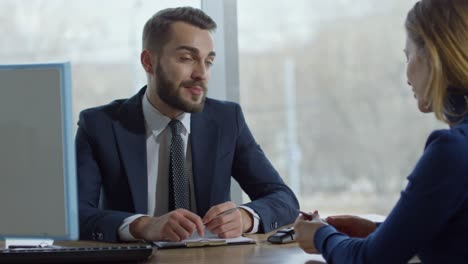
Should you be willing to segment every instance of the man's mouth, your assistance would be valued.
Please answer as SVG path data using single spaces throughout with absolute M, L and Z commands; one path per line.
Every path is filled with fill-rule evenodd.
M 183 87 L 188 89 L 192 95 L 201 95 L 203 93 L 203 89 L 199 86 L 190 86 L 186 87 Z

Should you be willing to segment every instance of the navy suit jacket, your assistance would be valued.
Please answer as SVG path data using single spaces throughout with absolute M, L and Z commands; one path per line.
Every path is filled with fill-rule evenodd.
M 147 214 L 147 174 L 146 133 L 142 107 L 142 97 L 146 91 L 144 87 L 137 95 L 125 100 L 117 100 L 107 105 L 85 110 L 80 113 L 76 139 L 79 205 L 80 239 L 114 242 L 119 241 L 118 230 L 124 219 L 133 214 Z M 230 200 L 230 184 L 232 175 L 253 201 L 244 205 L 253 209 L 261 218 L 259 232 L 265 232 L 293 222 L 297 216 L 298 202 L 292 191 L 287 187 L 255 141 L 244 119 L 240 106 L 234 103 L 215 100 L 207 98 L 202 112 L 192 114 L 190 140 L 191 144 L 194 188 L 198 214 L 202 217 L 210 207 Z

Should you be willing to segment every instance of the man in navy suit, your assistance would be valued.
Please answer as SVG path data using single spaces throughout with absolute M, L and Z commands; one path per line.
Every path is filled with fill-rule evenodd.
M 141 63 L 147 75 L 147 85 L 134 96 L 128 99 L 115 101 L 110 104 L 81 111 L 76 139 L 78 174 L 80 238 L 114 242 L 141 239 L 178 241 L 187 238 L 196 232 L 203 236 L 205 228 L 223 238 L 235 237 L 244 233 L 267 232 L 293 222 L 297 215 L 298 202 L 291 190 L 287 187 L 255 141 L 244 119 L 240 105 L 206 98 L 207 85 L 215 55 L 212 32 L 216 27 L 215 22 L 200 10 L 188 7 L 161 10 L 146 23 L 143 33 L 143 50 L 141 54 Z M 177 191 L 180 186 L 170 175 L 174 165 L 172 153 L 175 135 L 180 132 L 178 143 L 183 153 L 176 157 L 183 159 L 184 191 Z M 253 201 L 239 206 L 230 201 L 231 175 Z M 173 200 L 186 197 L 188 208 L 174 207 Z M 167 124 L 178 123 L 178 130 L 173 130 Z

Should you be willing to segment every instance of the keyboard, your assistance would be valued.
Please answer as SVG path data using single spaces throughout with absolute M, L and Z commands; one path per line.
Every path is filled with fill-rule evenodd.
M 107 263 L 111 262 L 118 263 L 132 263 L 146 261 L 152 253 L 152 248 L 150 245 L 144 246 L 139 245 L 137 246 L 122 246 L 100 247 L 54 247 L 18 249 L 6 249 L 0 250 L 0 263 L 10 264 L 21 263 Z

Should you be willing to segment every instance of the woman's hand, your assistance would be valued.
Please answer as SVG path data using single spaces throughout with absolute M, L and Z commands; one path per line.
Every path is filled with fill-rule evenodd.
M 302 214 L 297 217 L 294 227 L 296 235 L 296 240 L 299 244 L 300 248 L 304 250 L 306 253 L 315 254 L 321 253 L 317 249 L 314 243 L 314 237 L 317 230 L 321 227 L 328 224 L 322 221 L 317 211 L 315 211 L 311 216 L 307 216 Z
M 336 216 L 331 216 L 326 219 L 327 223 L 331 225 L 336 228 L 340 232 L 344 233 L 351 237 L 356 237 L 365 238 L 374 231 L 377 227 L 375 223 L 371 221 L 357 216 L 347 215 L 340 215 Z

